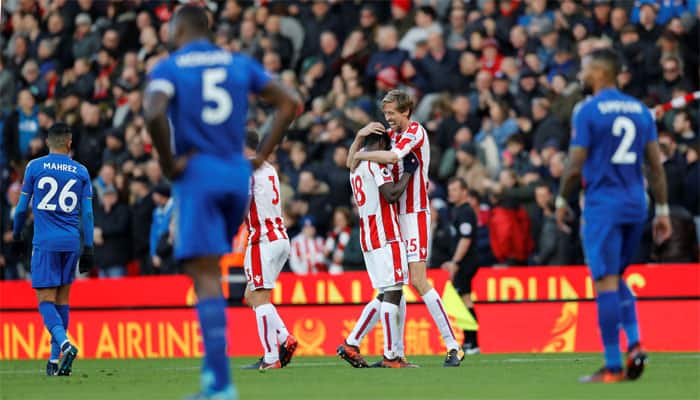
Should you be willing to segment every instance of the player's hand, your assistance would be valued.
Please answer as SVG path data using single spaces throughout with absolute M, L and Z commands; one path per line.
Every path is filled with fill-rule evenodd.
M 568 206 L 564 206 L 557 208 L 555 213 L 557 225 L 560 230 L 568 235 L 572 233 L 572 229 L 569 225 L 573 218 L 572 212 Z
M 251 163 L 253 170 L 256 170 L 262 166 L 265 161 L 265 159 L 261 158 L 258 154 L 253 160 L 252 158 Z
M 452 279 L 456 273 L 458 269 L 458 265 L 454 262 L 450 260 L 445 262 L 441 265 L 441 268 L 447 270 L 450 276 L 450 279 Z
M 662 244 L 669 239 L 672 233 L 672 227 L 671 222 L 669 216 L 657 216 L 653 222 L 653 236 L 654 242 L 658 245 Z
M 11 253 L 14 257 L 19 258 L 23 257 L 26 249 L 26 243 L 23 238 L 19 237 L 13 237 L 13 239 L 10 245 L 10 249 Z
M 411 152 L 403 158 L 403 168 L 405 173 L 412 174 L 417 170 L 419 166 L 419 162 L 417 158 L 414 153 Z
M 381 123 L 377 122 L 371 122 L 359 130 L 357 135 L 360 137 L 366 137 L 370 135 L 371 134 L 382 134 L 385 132 L 385 128 Z
M 94 264 L 94 251 L 93 247 L 84 246 L 80 257 L 79 264 L 79 273 L 87 273 L 93 268 Z

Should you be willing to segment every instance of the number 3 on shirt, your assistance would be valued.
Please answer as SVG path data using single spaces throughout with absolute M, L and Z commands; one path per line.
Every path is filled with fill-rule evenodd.
M 203 71 L 202 76 L 202 97 L 205 102 L 215 103 L 214 108 L 206 105 L 202 108 L 202 120 L 206 123 L 212 125 L 217 125 L 222 123 L 228 119 L 233 109 L 233 102 L 227 90 L 219 86 L 227 80 L 227 72 L 225 68 L 211 68 Z
M 277 205 L 279 202 L 279 192 L 276 186 L 275 177 L 273 176 L 268 176 L 268 180 L 270 181 L 272 185 L 273 191 L 275 195 L 272 200 L 272 205 Z
M 362 179 L 358 174 L 352 181 L 354 195 L 357 206 L 363 206 L 366 200 L 366 196 L 363 190 L 363 184 Z

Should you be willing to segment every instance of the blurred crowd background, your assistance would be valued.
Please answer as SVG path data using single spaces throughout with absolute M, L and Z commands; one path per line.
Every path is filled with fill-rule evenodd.
M 293 248 L 288 268 L 299 274 L 364 269 L 346 165 L 348 148 L 356 131 L 370 121 L 383 120 L 378 102 L 388 90 L 399 88 L 414 94 L 417 106 L 412 117 L 426 127 L 431 145 L 430 182 L 432 224 L 429 267 L 438 267 L 452 255 L 445 185 L 451 176 L 465 177 L 470 189 L 470 203 L 478 215 L 477 245 L 481 265 L 555 265 L 584 263 L 576 224 L 566 233 L 555 225 L 553 202 L 567 158 L 571 115 L 577 103 L 585 98 L 577 78 L 582 57 L 597 47 L 617 48 L 625 64 L 617 80 L 622 91 L 641 99 L 651 108 L 699 88 L 700 4 L 697 0 L 616 1 L 594 0 L 388 0 L 384 1 L 330 0 L 266 1 L 223 0 L 199 2 L 209 10 L 215 44 L 258 59 L 271 75 L 297 92 L 306 106 L 271 161 L 280 173 L 283 211 Z M 0 271 L 3 279 L 23 279 L 29 274 L 28 259 L 9 255 L 13 214 L 27 161 L 46 154 L 45 133 L 50 124 L 61 119 L 73 127 L 73 157 L 86 166 L 94 182 L 96 266 L 91 274 L 103 277 L 179 272 L 172 258 L 172 202 L 170 184 L 162 175 L 143 118 L 142 100 L 146 73 L 168 53 L 168 22 L 177 1 L 3 0 L 0 33 L 0 108 L 2 196 Z M 658 113 L 657 119 L 668 184 L 674 235 L 666 244 L 655 245 L 647 233 L 635 262 L 697 262 L 700 176 L 697 102 L 684 108 Z M 264 135 L 269 123 L 269 107 L 252 98 L 247 127 Z M 31 239 L 31 218 L 23 233 Z

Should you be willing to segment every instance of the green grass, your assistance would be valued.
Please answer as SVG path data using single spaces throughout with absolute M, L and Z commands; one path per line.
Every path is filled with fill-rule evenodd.
M 238 367 L 255 360 L 248 358 L 237 358 L 232 361 L 235 379 L 242 399 L 330 399 L 334 400 L 407 399 L 627 399 L 700 399 L 700 353 L 656 353 L 651 355 L 648 369 L 638 382 L 610 385 L 583 385 L 577 383 L 577 377 L 595 371 L 602 361 L 599 354 L 565 354 L 536 354 L 481 355 L 467 358 L 460 368 L 441 368 L 441 357 L 411 357 L 410 360 L 421 365 L 420 369 L 389 370 L 385 369 L 354 369 L 336 357 L 296 357 L 287 369 L 264 372 L 242 370 Z M 197 390 L 199 360 L 192 359 L 164 360 L 78 360 L 74 366 L 74 375 L 70 377 L 43 377 L 44 361 L 0 361 L 0 399 L 48 399 L 103 400 L 178 399 Z

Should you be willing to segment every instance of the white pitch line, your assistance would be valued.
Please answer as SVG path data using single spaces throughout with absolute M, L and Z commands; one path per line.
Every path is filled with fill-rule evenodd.
M 509 358 L 497 360 L 481 359 L 477 357 L 469 357 L 465 359 L 465 364 L 478 363 L 534 363 L 558 361 L 568 362 L 571 361 L 584 361 L 597 359 L 600 357 L 591 355 L 592 356 L 568 357 L 552 357 L 530 358 Z M 296 361 L 288 368 L 304 368 L 315 367 L 338 366 L 345 365 L 345 363 L 340 361 L 336 362 L 310 362 Z M 0 370 L 0 375 L 12 375 L 39 374 L 45 372 L 41 369 L 25 369 L 23 370 Z M 186 372 L 199 370 L 201 366 L 189 366 L 185 367 L 168 367 L 156 368 L 161 371 L 181 371 Z M 700 360 L 700 354 L 689 354 L 685 355 L 677 355 L 664 358 L 671 360 L 691 359 L 696 360 Z M 131 370 L 154 370 L 150 367 L 148 368 L 128 368 Z M 234 365 L 232 369 L 237 370 L 241 369 L 239 365 Z M 99 372 L 95 370 L 84 371 L 89 372 L 93 374 Z M 427 363 L 426 365 L 438 365 L 438 363 Z M 112 368 L 101 368 L 109 372 Z M 653 360 L 653 353 L 651 357 Z

